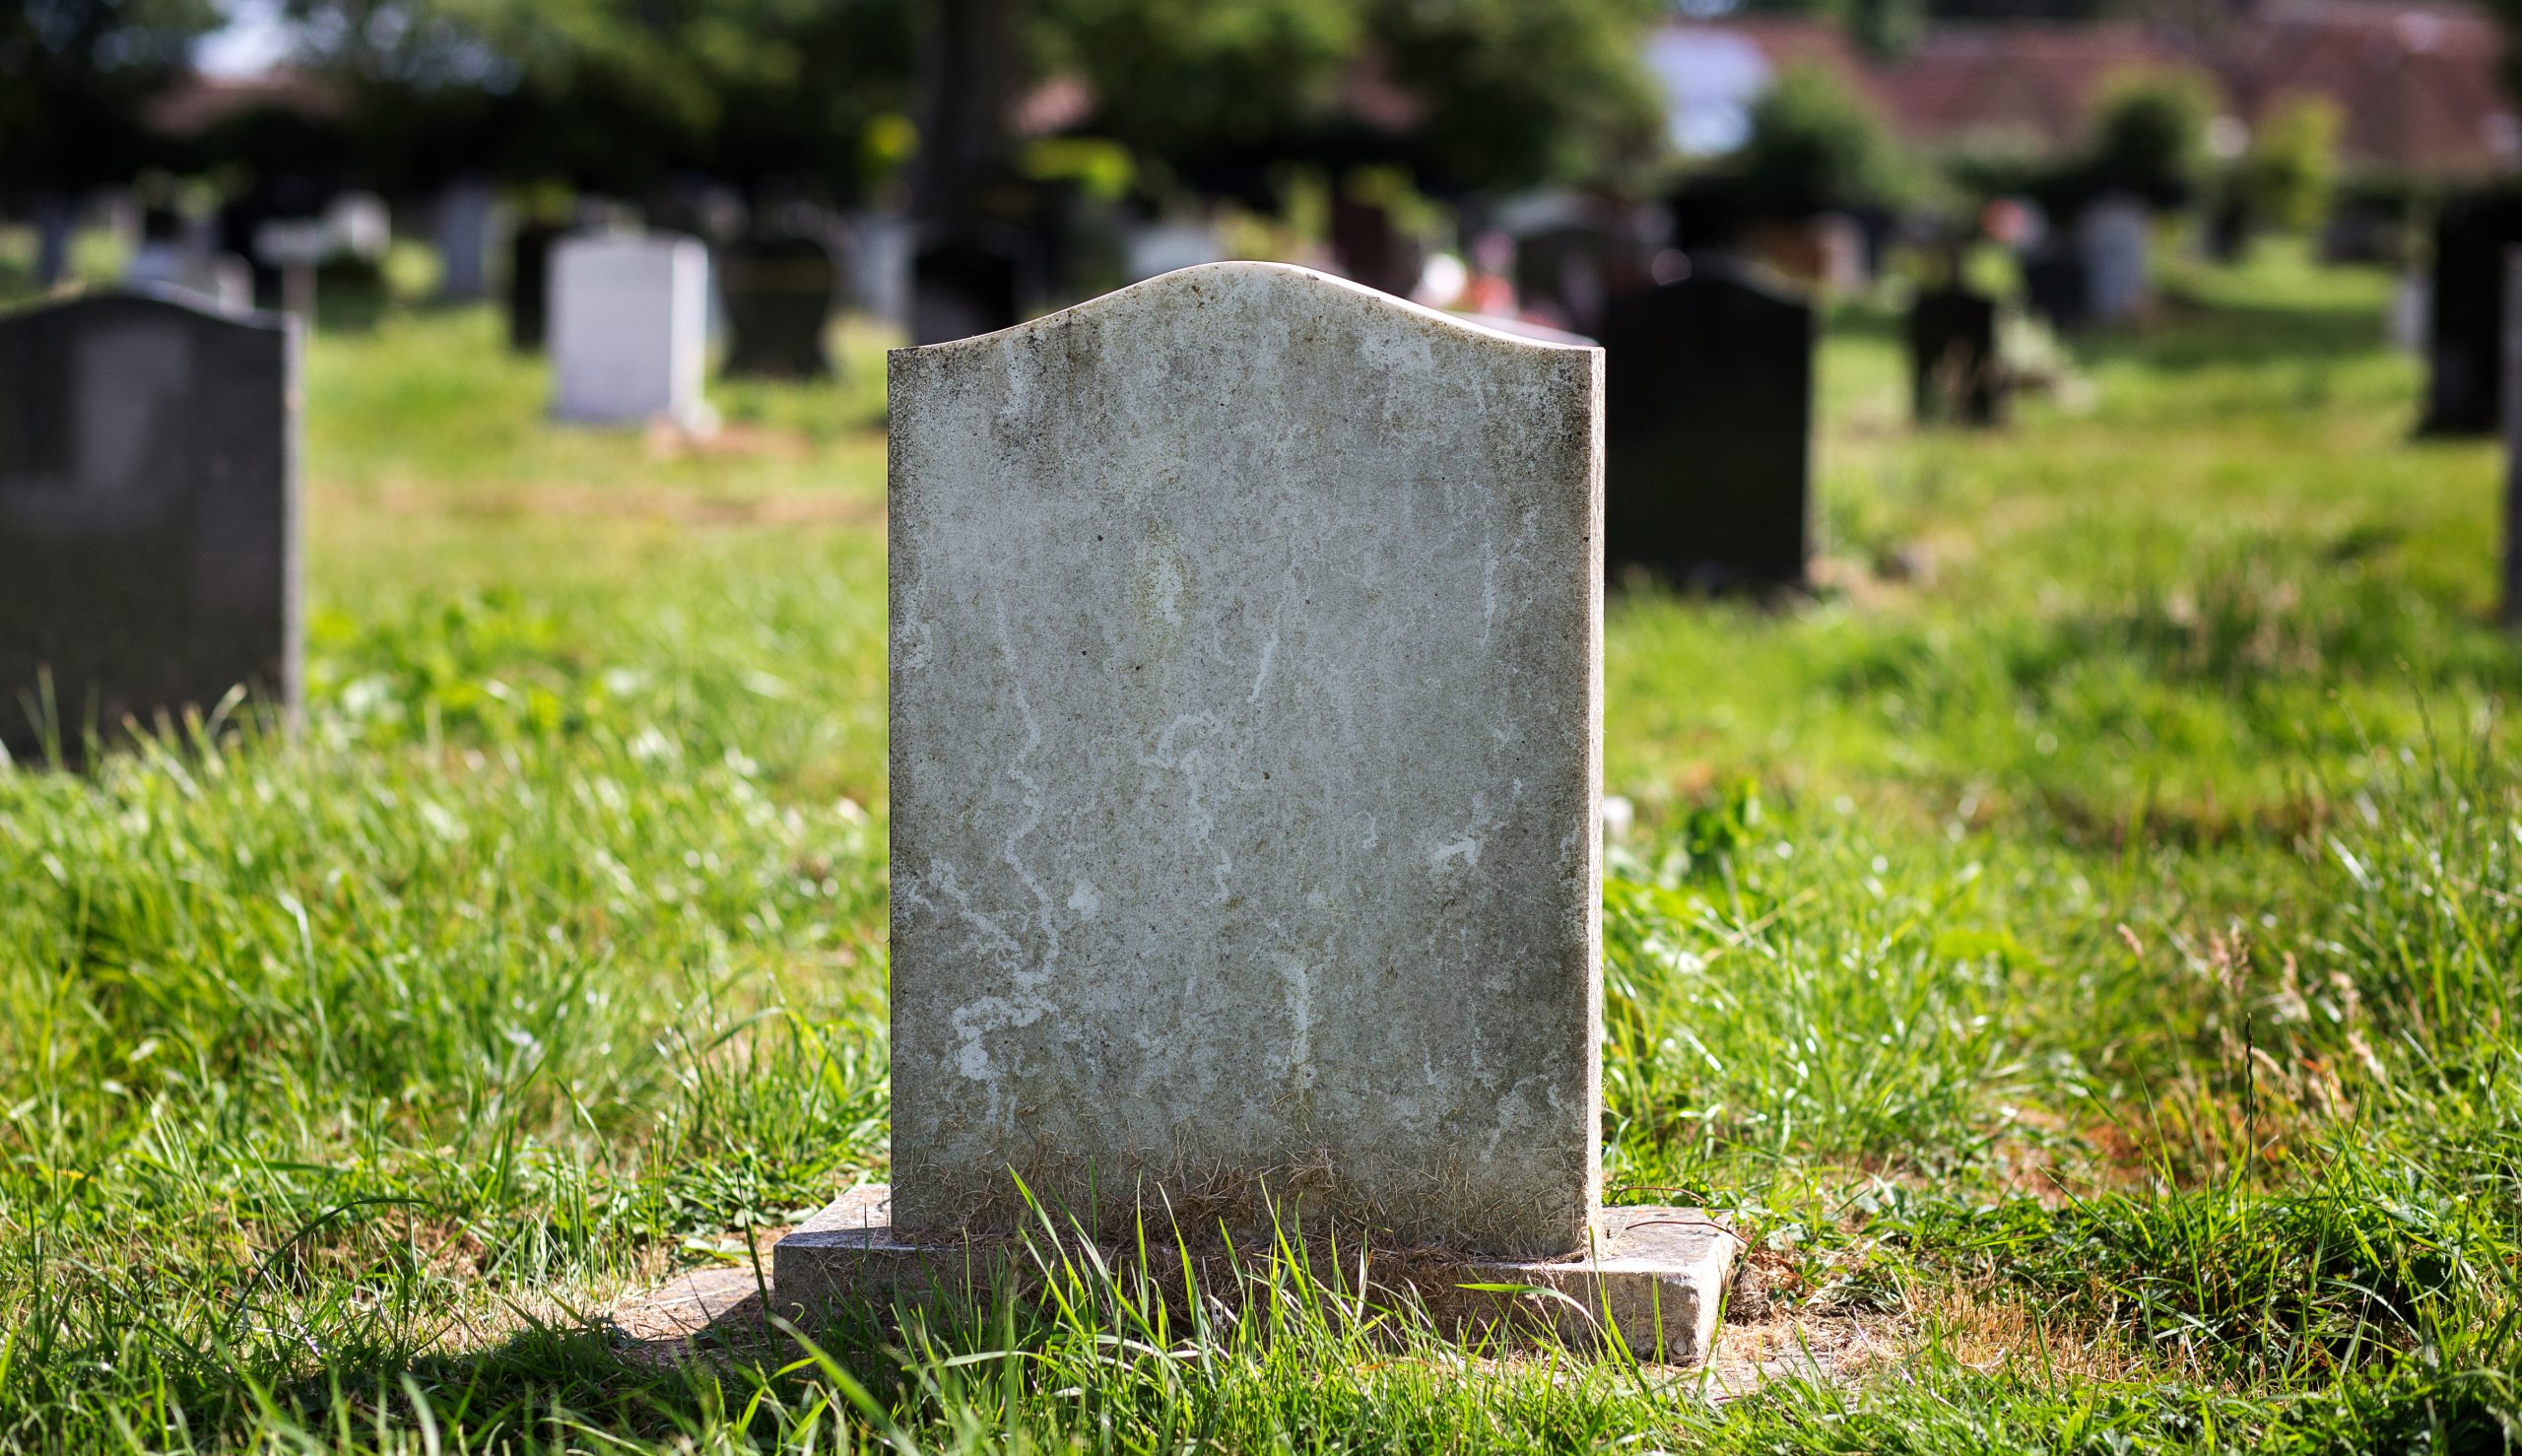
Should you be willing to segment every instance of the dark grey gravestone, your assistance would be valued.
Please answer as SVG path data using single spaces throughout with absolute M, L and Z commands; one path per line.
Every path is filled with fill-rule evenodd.
M 2504 256 L 2504 292 L 2501 324 L 2502 394 L 2500 409 L 2505 447 L 2504 547 L 2501 612 L 2507 628 L 2522 628 L 2522 245 L 2507 246 Z
M 976 232 L 934 240 L 918 249 L 912 260 L 910 332 L 914 346 L 945 342 L 1000 331 L 1022 321 L 1029 271 L 1024 254 L 1010 240 Z
M 1920 424 L 1951 422 L 1983 428 L 1997 424 L 2004 411 L 2005 393 L 1997 354 L 1997 305 L 1992 298 L 1958 287 L 1922 292 L 1913 302 L 1905 325 L 1915 418 Z
M 730 377 L 820 378 L 832 372 L 825 336 L 839 279 L 830 249 L 818 239 L 802 236 L 748 238 L 721 250 L 718 278 L 732 338 L 722 371 Z
M 150 727 L 158 715 L 212 708 L 239 686 L 262 711 L 287 718 L 299 705 L 300 650 L 296 445 L 297 350 L 293 322 L 267 315 L 219 314 L 167 294 L 94 294 L 0 317 L 0 745 L 21 761 L 42 758 L 46 726 L 57 728 L 64 755 L 78 757 L 89 727 L 110 739 L 128 718 Z
M 520 225 L 512 234 L 510 266 L 506 285 L 510 348 L 517 353 L 539 353 L 544 350 L 549 316 L 549 273 L 552 250 L 566 230 L 547 223 L 531 222 Z
M 2422 431 L 2430 434 L 2485 434 L 2497 429 L 2500 400 L 2505 249 L 2522 241 L 2522 193 L 2475 193 L 2447 200 L 2436 217 L 2428 350 L 2429 373 Z
M 2027 303 L 2033 312 L 2046 320 L 2060 334 L 2080 332 L 2091 320 L 2091 293 L 2089 269 L 2083 257 L 2072 247 L 2054 243 L 2027 256 L 2022 264 Z
M 1618 295 L 1635 289 L 1647 276 L 1647 261 L 1634 238 L 1613 229 L 1568 223 L 1518 237 L 1513 269 L 1518 298 L 1525 307 L 1556 318 L 1560 327 L 1590 337 L 1601 329 L 1604 312 Z
M 1688 278 L 1620 299 L 1607 311 L 1602 339 L 1607 368 L 1606 553 L 1612 571 L 1640 566 L 1679 586 L 1716 591 L 1799 586 L 1806 580 L 1815 320 L 1811 306 L 1770 287 L 1729 258 L 1702 255 Z

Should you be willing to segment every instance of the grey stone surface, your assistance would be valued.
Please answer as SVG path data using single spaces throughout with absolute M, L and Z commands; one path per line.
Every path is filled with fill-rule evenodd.
M 564 421 L 591 424 L 638 424 L 661 420 L 694 427 L 707 422 L 702 392 L 708 312 L 706 249 L 693 238 L 597 233 L 564 237 L 553 249 L 550 268 L 551 310 L 549 327 L 555 383 L 554 416 Z
M 295 326 L 272 316 L 214 312 L 173 292 L 91 295 L 0 317 L 0 745 L 21 761 L 41 755 L 45 677 L 63 748 L 75 758 L 89 726 L 111 738 L 125 720 L 215 707 L 232 688 L 245 687 L 260 704 L 286 715 L 299 701 L 300 651 Z
M 1601 352 L 1513 339 L 1292 266 L 1227 262 L 1180 271 L 1006 332 L 891 356 L 891 744 L 896 1218 L 921 1238 L 1016 1224 L 1013 1170 L 1054 1211 L 1113 1219 L 1141 1206 L 1259 1224 L 1270 1200 L 1371 1224 L 1397 1243 L 1528 1257 L 1582 1248 L 1598 1186 Z
M 432 216 L 434 239 L 441 265 L 437 296 L 447 302 L 473 302 L 487 298 L 490 292 L 492 247 L 498 229 L 499 210 L 496 193 L 485 179 L 465 176 L 449 184 L 438 194 Z
M 1743 1246 L 1738 1238 L 1695 1209 L 1630 1207 L 1600 1211 L 1582 1253 L 1563 1259 L 1523 1260 L 1471 1257 L 1402 1257 L 1370 1261 L 1366 1282 L 1382 1296 L 1414 1295 L 1448 1329 L 1520 1337 L 1543 1329 L 1574 1344 L 1592 1343 L 1610 1326 L 1640 1358 L 1685 1365 L 1702 1363 L 1714 1350 L 1725 1295 Z M 894 1226 L 890 1188 L 874 1184 L 849 1191 L 780 1241 L 772 1252 L 773 1312 L 808 1319 L 841 1301 L 894 1302 L 987 1296 L 997 1284 L 1034 1268 L 1034 1256 L 1009 1239 L 916 1239 Z M 1466 1288 L 1482 1285 L 1553 1290 L 1564 1299 Z M 1355 1267 L 1319 1271 L 1325 1279 L 1354 1279 Z M 1211 1281 L 1212 1291 L 1231 1287 L 1230 1281 Z
M 2081 215 L 2076 226 L 2078 245 L 2086 261 L 2091 316 L 2102 323 L 2120 322 L 2134 316 L 2150 296 L 2152 214 L 2145 204 L 2134 198 L 2116 195 L 2097 200 Z

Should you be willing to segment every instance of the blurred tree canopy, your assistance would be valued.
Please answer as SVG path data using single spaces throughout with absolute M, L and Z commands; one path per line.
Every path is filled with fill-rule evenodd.
M 1895 203 L 1913 189 L 1914 169 L 1882 120 L 1833 76 L 1816 67 L 1791 67 L 1752 105 L 1750 135 L 1729 163 L 1734 195 L 1752 212 L 1772 217 L 1806 217 L 1828 209 Z
M 2282 99 L 2264 116 L 2240 166 L 2237 180 L 2243 198 L 2252 213 L 2290 231 L 2304 232 L 2319 225 L 2328 212 L 2338 173 L 2337 146 L 2345 115 L 2334 101 L 2319 96 L 2295 96 Z
M 2219 107 L 2214 82 L 2202 75 L 2182 68 L 2132 71 L 2111 81 L 2097 104 L 2085 168 L 2091 191 L 2126 191 L 2159 206 L 2183 202 L 2203 178 L 2210 165 L 2207 130 Z
M 424 182 L 469 167 L 629 193 L 677 171 L 852 198 L 899 164 L 901 118 L 921 113 L 914 94 L 926 7 L 911 0 L 289 0 L 310 62 L 348 87 L 365 156 L 384 185 Z M 1661 135 L 1657 99 L 1638 59 L 1638 34 L 1663 9 L 1655 0 L 1010 0 L 1029 81 L 1059 75 L 1082 83 L 1089 104 L 1069 129 L 1115 139 L 1157 170 L 1188 179 L 1286 161 L 1406 166 L 1432 190 L 1496 188 L 1588 177 L 1652 157 Z
M 847 197 L 864 183 L 870 138 L 908 105 L 912 69 L 912 21 L 909 0 L 290 0 L 311 62 L 351 88 L 363 154 L 386 185 L 425 183 L 473 168 L 520 179 L 564 178 L 595 189 L 631 193 L 678 171 L 703 172 L 746 185 L 779 180 Z
M 179 74 L 193 42 L 223 22 L 210 0 L 8 0 L 0 5 L 0 186 L 62 191 L 124 178 L 157 160 L 157 146 L 142 125 L 147 103 Z

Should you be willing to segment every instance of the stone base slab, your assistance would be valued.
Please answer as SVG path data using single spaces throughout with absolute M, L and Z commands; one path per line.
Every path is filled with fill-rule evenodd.
M 1445 1328 L 1474 1337 L 1496 1334 L 1525 1338 L 1545 1330 L 1575 1344 L 1598 1344 L 1608 1321 L 1636 1357 L 1663 1364 L 1696 1365 L 1709 1358 L 1742 1241 L 1699 1211 L 1667 1207 L 1621 1207 L 1597 1211 L 1595 1247 L 1587 1256 L 1561 1261 L 1518 1260 L 1414 1251 L 1376 1256 L 1367 1267 L 1370 1283 L 1414 1292 Z M 872 1184 L 846 1193 L 776 1244 L 771 1261 L 772 1299 L 784 1314 L 810 1314 L 846 1299 L 888 1304 L 944 1294 L 969 1297 L 1032 1267 L 1015 1240 L 1002 1236 L 917 1244 L 895 1234 L 890 1224 L 890 1189 Z M 1566 1296 L 1467 1289 L 1474 1284 L 1545 1290 Z

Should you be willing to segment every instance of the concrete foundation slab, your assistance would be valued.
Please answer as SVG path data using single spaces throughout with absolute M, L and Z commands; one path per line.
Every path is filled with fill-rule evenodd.
M 1594 1218 L 1594 1250 L 1586 1258 L 1521 1261 L 1417 1250 L 1375 1255 L 1367 1263 L 1367 1281 L 1384 1295 L 1408 1292 L 1425 1304 L 1442 1327 L 1460 1334 L 1495 1333 L 1522 1340 L 1546 1332 L 1577 1345 L 1598 1343 L 1608 1321 L 1635 1357 L 1658 1363 L 1694 1366 L 1710 1357 L 1742 1241 L 1698 1210 L 1650 1206 L 1601 1209 Z M 885 1304 L 984 1295 L 1006 1281 L 1022 1286 L 1034 1263 L 1020 1241 L 1001 1234 L 912 1241 L 892 1228 L 890 1188 L 870 1184 L 843 1195 L 779 1242 L 772 1252 L 772 1300 L 783 1315 L 809 1315 L 847 1299 Z M 1511 1286 L 1509 1291 L 1466 1286 Z M 1525 1291 L 1550 1290 L 1565 1299 Z

